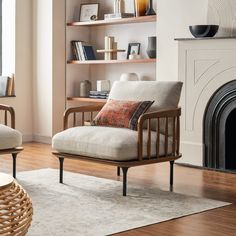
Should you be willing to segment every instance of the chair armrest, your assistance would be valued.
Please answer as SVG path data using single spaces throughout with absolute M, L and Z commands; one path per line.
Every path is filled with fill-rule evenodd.
M 150 160 L 151 156 L 151 129 L 154 125 L 155 127 L 157 137 L 156 144 L 156 158 L 160 157 L 160 134 L 163 134 L 165 136 L 164 145 L 164 152 L 166 157 L 171 154 L 168 152 L 169 130 L 169 126 L 171 126 L 172 132 L 172 148 L 171 155 L 178 156 L 179 155 L 180 133 L 180 122 L 181 108 L 176 108 L 178 109 L 163 110 L 155 112 L 146 113 L 141 115 L 138 121 L 138 154 L 139 160 L 143 160 L 143 139 L 144 123 L 148 122 L 147 123 L 147 131 L 148 135 L 147 146 L 147 156 Z
M 15 112 L 13 107 L 7 105 L 1 104 L 0 105 L 0 111 L 4 111 L 4 124 L 7 125 L 8 123 L 8 115 L 7 115 L 9 111 L 11 123 L 11 128 L 15 129 Z
M 64 130 L 68 128 L 68 125 L 69 115 L 73 114 L 73 126 L 76 126 L 76 114 L 79 113 L 81 114 L 82 122 L 82 126 L 84 123 L 84 119 L 85 113 L 90 113 L 90 117 L 91 121 L 93 117 L 93 112 L 97 112 L 101 110 L 104 105 L 105 104 L 98 104 L 94 105 L 85 105 L 77 107 L 72 107 L 65 110 L 64 115 Z

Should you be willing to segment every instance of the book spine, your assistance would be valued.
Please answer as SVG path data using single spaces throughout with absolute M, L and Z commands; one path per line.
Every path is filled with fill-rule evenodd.
M 81 62 L 82 58 L 81 53 L 80 54 L 79 42 L 77 41 L 75 42 L 77 54 L 78 56 L 78 58 Z
M 113 52 L 112 54 L 112 58 L 110 59 L 114 60 L 117 60 L 117 52 Z M 115 51 L 117 48 L 117 42 L 113 42 L 113 45 L 112 47 Z
M 78 43 L 80 55 L 81 55 L 81 60 L 84 61 L 86 60 L 85 55 L 83 49 L 82 43 L 80 40 Z
M 74 41 L 72 41 L 71 44 L 72 49 L 73 57 L 75 60 L 79 60 L 78 52 L 77 51 L 76 46 L 76 42 Z

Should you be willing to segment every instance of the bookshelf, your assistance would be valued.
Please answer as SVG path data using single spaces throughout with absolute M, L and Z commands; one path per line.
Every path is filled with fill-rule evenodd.
M 89 64 L 87 65 L 92 64 L 126 64 L 143 63 L 155 63 L 156 61 L 156 59 L 137 59 L 133 60 L 90 60 L 84 61 L 70 60 L 66 63 L 69 64 Z
M 152 16 L 145 16 L 135 17 L 119 19 L 107 20 L 100 20 L 88 22 L 73 22 L 67 23 L 67 26 L 102 26 L 109 25 L 126 24 L 132 24 L 148 22 L 155 22 L 157 18 L 156 19 L 156 15 Z
M 109 79 L 112 84 L 115 80 L 119 80 L 121 73 L 136 73 L 143 79 L 152 80 L 156 80 L 156 67 L 157 59 L 149 59 L 146 52 L 148 36 L 156 36 L 156 15 L 152 16 L 130 17 L 131 18 L 116 19 L 102 20 L 104 14 L 111 13 L 113 12 L 113 1 L 109 0 L 98 0 L 100 5 L 99 20 L 86 22 L 79 22 L 75 15 L 75 9 L 80 9 L 80 3 L 84 2 L 81 0 L 66 0 L 66 54 L 65 67 L 66 65 L 66 74 L 65 78 L 66 84 L 66 96 L 67 106 L 71 106 L 72 102 L 81 103 L 97 103 L 106 102 L 106 99 L 83 98 L 79 97 L 79 83 L 83 80 L 89 79 L 92 84 L 92 90 L 96 90 L 96 81 L 99 80 Z M 92 45 L 96 55 L 96 60 L 75 60 L 73 56 L 73 52 L 71 48 L 71 41 L 81 41 L 88 42 Z M 117 43 L 118 41 L 118 49 L 125 49 L 125 52 L 119 52 L 117 60 L 104 60 L 104 54 L 96 51 L 99 50 L 104 49 L 104 36 L 114 36 Z M 141 59 L 127 60 L 127 51 L 129 43 L 141 43 Z

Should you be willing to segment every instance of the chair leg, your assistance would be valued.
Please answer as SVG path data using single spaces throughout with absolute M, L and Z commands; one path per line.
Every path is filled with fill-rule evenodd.
M 120 176 L 120 167 L 117 167 L 117 176 Z
M 63 171 L 64 157 L 58 157 L 59 159 L 60 165 L 60 169 L 59 182 L 62 183 L 63 183 Z
M 127 190 L 127 175 L 128 167 L 122 167 L 123 177 L 123 196 L 126 196 Z
M 170 184 L 171 190 L 173 187 L 173 179 L 174 165 L 174 161 L 170 161 Z
M 12 153 L 13 165 L 13 177 L 16 178 L 16 161 L 17 153 Z

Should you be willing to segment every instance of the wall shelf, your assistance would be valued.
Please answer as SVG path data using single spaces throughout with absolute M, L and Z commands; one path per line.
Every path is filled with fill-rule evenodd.
M 107 99 L 99 99 L 93 98 L 77 97 L 67 97 L 67 100 L 70 101 L 84 102 L 93 103 L 106 103 Z
M 85 22 L 73 22 L 67 23 L 67 26 L 97 26 L 108 25 L 125 24 L 140 23 L 151 22 L 155 22 L 156 20 L 156 15 L 152 15 L 150 16 L 132 17 L 128 18 L 116 19 L 105 20 L 101 20 Z
M 66 63 L 69 64 L 75 64 L 82 65 L 86 64 L 84 65 L 95 64 L 130 64 L 134 63 L 132 64 L 139 63 L 155 63 L 156 61 L 156 59 L 137 59 L 133 60 L 88 60 L 84 61 L 70 60 Z

